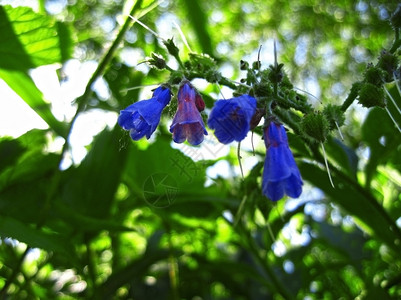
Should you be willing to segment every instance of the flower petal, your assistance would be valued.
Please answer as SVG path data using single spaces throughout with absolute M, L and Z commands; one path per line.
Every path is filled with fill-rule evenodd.
M 178 143 L 182 143 L 186 140 L 193 145 L 198 145 L 203 141 L 204 137 L 207 133 L 201 116 L 195 103 L 197 95 L 195 89 L 188 83 L 184 83 L 180 88 L 178 95 L 178 104 L 177 111 L 175 115 L 169 131 L 173 133 L 173 138 L 174 142 Z
M 288 145 L 288 141 L 285 129 L 281 124 L 270 122 L 269 126 L 265 128 L 264 135 L 266 150 L 266 156 L 263 173 L 262 182 L 262 191 L 264 195 L 274 201 L 281 199 L 286 194 L 290 197 L 295 198 L 299 197 L 302 192 L 302 186 L 303 184 L 300 173 L 290 149 Z
M 264 178 L 268 181 L 275 181 L 275 182 L 283 180 L 291 176 L 291 171 L 287 163 L 286 154 L 282 147 L 271 147 L 266 151 L 265 167 Z
M 211 129 L 215 129 L 215 135 L 221 143 L 227 144 L 235 140 L 240 141 L 245 138 L 250 128 L 250 122 L 256 109 L 256 99 L 248 95 L 242 95 L 242 96 L 226 100 L 220 100 L 216 101 L 214 107 L 211 112 L 208 121 L 208 125 Z
M 263 194 L 273 201 L 277 201 L 284 197 L 285 193 L 285 187 L 283 183 L 284 182 L 264 182 L 262 185 L 262 190 Z
M 133 128 L 131 129 L 130 130 L 130 135 L 132 139 L 136 141 L 137 140 L 141 139 L 144 135 L 145 137 L 146 132 L 144 131 L 138 131 L 134 128 Z
M 186 124 L 183 126 L 187 127 L 187 139 L 190 144 L 195 145 L 199 145 L 204 139 L 204 133 L 207 134 L 207 132 L 205 133 L 202 125 L 198 123 L 194 123 L 192 124 Z
M 293 198 L 297 198 L 301 195 L 302 191 L 302 187 L 303 183 L 295 174 L 292 174 L 291 176 L 284 181 L 285 185 L 285 192 L 289 197 Z
M 120 114 L 118 119 L 118 123 L 124 130 L 130 130 L 131 139 L 137 140 L 145 136 L 149 139 L 151 135 L 157 127 L 160 121 L 161 114 L 164 108 L 169 102 L 171 98 L 171 93 L 169 89 L 161 86 L 155 90 L 151 99 L 147 100 L 139 101 L 129 106 L 125 109 L 120 111 Z

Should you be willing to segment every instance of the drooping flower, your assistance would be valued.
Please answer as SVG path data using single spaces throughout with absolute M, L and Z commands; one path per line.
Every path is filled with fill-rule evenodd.
M 160 121 L 162 111 L 171 99 L 171 93 L 169 89 L 163 86 L 161 86 L 154 90 L 153 95 L 151 99 L 139 101 L 134 103 L 123 110 L 121 110 L 118 120 L 118 124 L 124 129 L 130 131 L 130 135 L 133 140 L 138 140 L 146 135 L 147 139 L 149 139 L 153 132 L 154 132 Z
M 242 95 L 238 97 L 226 100 L 220 100 L 216 101 L 208 120 L 208 125 L 211 129 L 215 129 L 215 135 L 220 142 L 224 144 L 228 144 L 235 140 L 239 142 L 245 138 L 250 128 L 250 122 L 256 110 L 256 99 L 248 95 Z
M 273 201 L 276 201 L 282 198 L 285 194 L 293 198 L 299 197 L 302 192 L 302 188 L 303 182 L 300 173 L 288 144 L 287 135 L 283 125 L 271 121 L 268 127 L 265 128 L 264 133 L 264 139 L 266 147 L 266 155 L 262 180 L 262 191 L 264 195 Z
M 178 107 L 169 131 L 173 133 L 173 141 L 180 144 L 186 140 L 193 145 L 199 145 L 204 139 L 204 135 L 208 135 L 201 116 L 196 104 L 197 100 L 199 102 L 200 95 L 196 91 L 194 87 L 187 80 L 180 85 L 178 96 Z

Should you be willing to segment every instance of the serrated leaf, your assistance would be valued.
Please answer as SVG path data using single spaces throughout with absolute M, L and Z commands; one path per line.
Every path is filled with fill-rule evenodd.
M 64 24 L 58 23 L 52 17 L 36 13 L 29 7 L 14 7 L 7 5 L 5 6 L 0 6 L 0 41 L 0 68 L 7 69 L 24 71 L 38 66 L 62 62 L 70 56 L 71 42 L 70 34 Z

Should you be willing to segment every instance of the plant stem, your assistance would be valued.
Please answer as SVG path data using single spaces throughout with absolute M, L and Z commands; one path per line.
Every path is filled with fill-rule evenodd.
M 391 51 L 389 52 L 394 54 L 397 49 L 401 46 L 401 40 L 399 34 L 399 29 L 397 28 L 395 28 L 395 37 L 394 42 L 390 50 Z
M 91 284 L 91 289 L 92 293 L 90 296 L 94 299 L 98 299 L 97 290 L 96 280 L 97 274 L 96 265 L 93 258 L 93 253 L 91 248 L 90 239 L 88 236 L 85 236 L 86 256 L 88 269 L 88 273 Z
M 178 300 L 180 299 L 179 294 L 179 282 L 178 267 L 177 260 L 174 254 L 174 251 L 173 244 L 171 236 L 172 234 L 169 227 L 167 226 L 168 230 L 167 232 L 168 238 L 169 258 L 168 257 L 169 265 L 169 273 L 170 281 L 172 292 L 172 299 L 174 300 Z
M 341 108 L 342 111 L 345 112 L 353 102 L 356 98 L 358 95 L 359 90 L 360 86 L 360 84 L 361 83 L 357 82 L 352 85 L 351 90 L 348 96 L 342 105 Z
M 84 93 L 81 97 L 77 99 L 78 107 L 77 111 L 71 123 L 71 127 L 75 120 L 77 115 L 81 112 L 87 103 L 92 92 L 92 86 L 95 81 L 103 74 L 107 66 L 113 57 L 115 52 L 119 46 L 125 34 L 132 22 L 131 18 L 127 17 L 117 36 L 113 42 L 111 46 L 102 59 L 99 64 L 97 68 L 91 77 L 86 86 Z M 142 0 L 138 0 L 135 4 L 131 10 L 129 15 L 134 15 L 136 11 L 142 4 Z
M 240 225 L 236 227 L 240 230 L 240 234 L 246 237 L 247 245 L 246 245 L 248 249 L 252 254 L 258 265 L 261 266 L 267 275 L 267 276 L 272 282 L 276 289 L 276 292 L 280 294 L 284 299 L 293 299 L 294 297 L 286 290 L 284 286 L 277 277 L 273 270 L 270 267 L 269 263 L 265 259 L 260 256 L 258 248 L 254 240 L 249 233 L 244 227 Z

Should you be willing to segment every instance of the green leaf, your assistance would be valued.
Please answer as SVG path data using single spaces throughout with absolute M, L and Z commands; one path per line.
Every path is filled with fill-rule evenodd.
M 120 149 L 120 142 L 122 130 L 118 125 L 111 131 L 105 130 L 96 137 L 94 142 L 92 148 L 79 167 L 75 169 L 73 168 L 63 172 L 64 180 L 64 184 L 62 188 L 62 197 L 65 202 L 82 214 L 90 217 L 99 218 L 104 218 L 109 216 L 111 206 L 114 200 L 114 196 L 120 181 L 121 174 L 124 169 L 126 157 L 128 153 L 127 149 Z
M 70 257 L 70 251 L 73 247 L 64 239 L 54 234 L 46 233 L 42 231 L 25 224 L 22 222 L 10 217 L 4 217 L 4 216 L 0 218 L 0 236 L 5 237 L 9 237 L 25 243 L 31 247 L 40 248 L 49 251 L 54 251 L 62 255 Z
M 349 175 L 355 179 L 356 179 L 357 168 L 358 164 L 358 157 L 353 149 L 347 146 L 341 141 L 335 138 L 329 138 L 325 146 L 327 153 L 333 158 L 334 158 L 338 165 L 340 167 Z
M 18 144 L 24 151 L 10 164 L 0 173 L 0 214 L 10 216 L 25 222 L 39 222 L 40 216 L 49 192 L 51 183 L 54 175 L 58 170 L 58 166 L 60 161 L 60 155 L 52 153 L 43 153 L 47 142 L 46 135 L 48 131 L 42 130 L 31 130 L 12 142 Z
M 0 177 L 0 210 L 1 214 L 11 216 L 25 222 L 39 223 L 41 217 L 41 213 L 45 207 L 45 202 L 50 189 L 50 185 L 55 171 L 57 171 L 59 160 L 59 156 L 54 154 L 45 155 L 39 154 L 20 160 L 14 168 L 7 169 Z
M 353 231 L 349 232 L 344 231 L 341 227 L 332 225 L 326 222 L 313 222 L 312 227 L 313 225 L 315 232 L 319 232 L 319 236 L 325 240 L 334 248 L 339 252 L 344 255 L 346 255 L 349 260 L 353 262 L 354 265 L 361 269 L 362 269 L 361 260 L 367 256 L 363 248 L 366 238 L 363 233 L 359 228 L 355 228 Z
M 43 96 L 41 92 L 36 86 L 30 76 L 26 73 L 21 71 L 17 71 L 0 69 L 0 76 L 8 85 L 11 88 L 39 115 L 57 134 L 65 138 L 66 138 L 67 134 L 67 125 L 57 120 L 52 113 L 50 109 L 50 105 L 44 101 Z
M 377 166 L 381 164 L 387 164 L 390 159 L 397 161 L 400 163 L 401 151 L 398 146 L 401 144 L 401 136 L 390 119 L 385 110 L 378 108 L 373 108 L 369 113 L 362 126 L 362 133 L 363 139 L 370 148 L 370 155 L 368 163 L 365 170 L 366 174 L 366 181 L 368 186 L 375 173 Z M 401 119 L 399 123 L 401 125 Z
M 146 150 L 139 150 L 135 143 L 131 149 L 127 163 L 123 179 L 131 189 L 136 198 L 140 198 L 151 207 L 155 208 L 155 211 L 161 215 L 176 212 L 193 217 L 212 217 L 218 211 L 227 204 L 227 199 L 223 199 L 225 195 L 223 190 L 211 187 L 207 188 L 204 187 L 207 164 L 201 161 L 196 163 L 189 157 L 177 149 L 173 149 L 170 145 L 170 140 L 160 136 L 157 141 L 150 145 Z M 190 151 L 201 151 L 197 148 L 183 144 L 181 149 L 187 153 Z M 221 207 L 217 211 L 216 207 Z
M 193 28 L 197 36 L 200 47 L 203 52 L 213 56 L 214 51 L 213 50 L 214 48 L 212 44 L 211 36 L 207 29 L 207 17 L 201 5 L 202 2 L 195 0 L 188 1 L 186 0 L 182 0 L 181 2 L 186 9 L 187 13 L 188 20 L 192 23 Z
M 56 22 L 54 18 L 36 13 L 31 8 L 25 7 L 18 7 L 14 8 L 8 5 L 4 6 L 0 6 L 0 32 L 3 32 L 0 36 L 0 68 L 7 69 L 24 71 L 38 66 L 61 62 L 70 57 L 72 46 L 69 32 L 64 24 Z
M 0 141 L 0 158 L 1 156 L 0 165 L 0 172 L 4 170 L 7 167 L 14 164 L 25 150 L 25 148 L 16 140 L 6 139 L 4 139 Z
M 54 207 L 55 211 L 54 212 L 59 218 L 64 220 L 66 224 L 73 226 L 83 232 L 98 232 L 106 230 L 112 233 L 117 232 L 122 232 L 133 231 L 134 229 L 125 226 L 113 220 L 94 218 L 83 215 L 61 203 L 57 202 Z
M 323 190 L 327 196 L 342 207 L 355 218 L 358 220 L 365 230 L 384 242 L 395 251 L 399 252 L 401 247 L 395 240 L 401 239 L 401 232 L 395 223 L 384 209 L 371 194 L 368 190 L 364 188 L 351 178 L 337 170 L 332 170 L 332 176 L 336 187 L 332 188 L 325 172 L 315 164 L 300 162 L 299 167 L 303 178 L 315 186 Z

